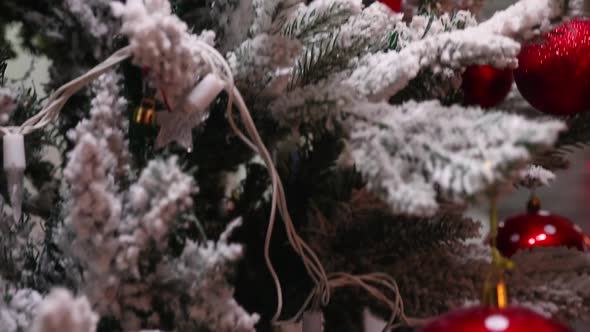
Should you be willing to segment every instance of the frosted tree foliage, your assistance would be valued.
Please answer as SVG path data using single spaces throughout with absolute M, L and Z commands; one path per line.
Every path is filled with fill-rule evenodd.
M 22 222 L 13 222 L 9 210 L 0 199 L 0 285 L 5 295 L 0 301 L 0 330 L 41 332 L 166 331 L 271 331 L 271 318 L 278 302 L 275 290 L 278 278 L 284 306 L 279 322 L 296 314 L 321 277 L 304 272 L 316 268 L 294 252 L 310 254 L 332 276 L 342 273 L 383 273 L 394 280 L 404 308 L 398 315 L 401 325 L 411 325 L 467 303 L 477 304 L 491 253 L 481 241 L 477 222 L 463 216 L 465 207 L 501 188 L 517 185 L 533 188 L 551 183 L 554 169 L 535 160 L 561 141 L 569 128 L 564 121 L 508 113 L 512 110 L 460 106 L 461 75 L 466 66 L 487 64 L 502 68 L 515 68 L 522 41 L 547 28 L 565 14 L 562 0 L 523 0 L 479 24 L 470 11 L 441 12 L 450 2 L 442 1 L 437 12 L 394 13 L 380 2 L 365 3 L 360 0 L 206 0 L 199 2 L 175 0 L 68 0 L 40 5 L 8 0 L 9 21 L 23 21 L 29 49 L 46 51 L 53 59 L 51 90 L 81 74 L 124 46 L 131 57 L 67 103 L 59 120 L 26 142 L 50 142 L 63 158 L 63 165 L 46 165 L 40 151 L 44 143 L 28 147 L 30 195 Z M 517 253 L 510 277 L 512 301 L 559 319 L 588 317 L 590 261 L 583 254 L 563 247 Z M 380 316 L 390 315 L 383 303 L 395 294 L 384 286 L 385 301 L 351 286 L 341 291 L 318 289 L 307 307 L 324 310 L 327 331 L 359 331 L 360 313 L 367 306 Z M 241 138 L 251 128 L 243 109 L 226 108 L 229 99 L 238 104 L 241 100 L 223 91 L 208 107 L 194 107 L 188 95 L 211 73 L 223 73 L 226 91 L 236 85 L 277 170 L 269 173 L 259 159 L 260 146 L 251 149 Z M 16 126 L 40 109 L 42 101 L 20 97 L 24 92 L 0 83 L 0 125 Z M 153 99 L 156 125 L 171 121 L 186 130 L 163 139 L 138 110 L 143 101 Z M 285 210 L 290 212 L 296 233 L 284 231 Z M 273 191 L 286 194 L 275 211 Z M 36 178 L 47 168 L 51 186 Z M 59 47 L 73 50 L 65 55 L 56 54 Z M 281 186 L 272 186 L 274 175 L 281 178 Z M 32 13 L 21 18 L 13 8 Z M 45 192 L 52 192 L 52 199 L 44 203 Z M 51 27 L 44 31 L 30 31 L 41 26 Z M 278 273 L 269 273 L 269 260 Z M 179 150 L 173 140 L 190 149 Z

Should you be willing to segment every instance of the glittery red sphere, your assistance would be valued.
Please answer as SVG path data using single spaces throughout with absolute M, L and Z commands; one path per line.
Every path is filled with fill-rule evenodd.
M 396 12 L 400 12 L 401 10 L 401 4 L 402 0 L 378 0 L 382 3 L 386 5 L 391 9 Z
M 561 324 L 543 317 L 527 309 L 516 307 L 509 307 L 502 309 L 491 307 L 472 307 L 447 313 L 426 326 L 421 332 L 573 332 L 571 329 Z
M 516 84 L 523 97 L 534 107 L 543 112 L 556 115 L 572 115 L 588 109 L 590 105 L 590 21 L 571 21 L 560 26 L 523 46 L 519 55 L 519 66 L 514 73 Z
M 534 247 L 543 246 L 551 247 L 560 246 L 573 247 L 583 251 L 587 250 L 586 249 L 585 239 L 587 238 L 580 228 L 567 219 L 544 211 L 540 211 L 536 213 L 527 213 L 511 217 L 499 224 L 497 239 L 497 248 L 504 256 L 509 257 L 520 249 L 529 249 Z
M 462 88 L 464 95 L 464 102 L 468 105 L 478 105 L 485 108 L 494 107 L 504 100 L 510 91 L 513 81 L 513 74 L 512 69 L 497 69 L 487 65 L 482 66 L 471 66 L 467 68 L 462 77 Z

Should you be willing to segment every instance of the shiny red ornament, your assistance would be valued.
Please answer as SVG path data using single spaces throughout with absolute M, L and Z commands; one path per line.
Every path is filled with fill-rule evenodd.
M 579 227 L 567 219 L 560 216 L 551 214 L 545 211 L 538 211 L 540 212 L 526 213 L 511 217 L 499 224 L 497 238 L 497 247 L 502 255 L 509 257 L 521 249 L 528 249 L 540 246 L 550 247 L 563 246 L 576 248 L 582 251 L 586 251 L 588 238 Z
M 497 69 L 487 64 L 482 66 L 471 66 L 466 69 L 462 76 L 462 90 L 464 94 L 464 102 L 468 105 L 478 105 L 484 108 L 494 107 L 504 100 L 510 91 L 514 80 L 512 69 Z
M 453 311 L 442 316 L 426 326 L 421 332 L 573 332 L 571 329 L 559 323 L 539 315 L 527 309 L 516 307 L 508 307 L 501 309 L 493 307 L 474 307 L 470 308 Z
M 515 80 L 518 88 L 523 97 L 534 107 L 542 112 L 557 115 L 572 115 L 588 109 L 590 105 L 590 21 L 570 21 L 560 26 L 523 46 L 519 55 L 519 67 L 514 72 Z
M 395 12 L 400 12 L 401 10 L 401 4 L 402 0 L 378 0 L 382 3 L 386 5 L 392 10 Z

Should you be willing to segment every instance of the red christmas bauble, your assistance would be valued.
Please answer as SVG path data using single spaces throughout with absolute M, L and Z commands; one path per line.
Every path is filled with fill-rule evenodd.
M 497 69 L 487 64 L 482 66 L 471 66 L 466 69 L 462 76 L 462 90 L 464 94 L 464 102 L 468 105 L 478 105 L 484 108 L 494 107 L 504 100 L 510 91 L 513 81 L 513 73 L 512 69 Z
M 534 107 L 542 112 L 557 115 L 571 115 L 587 110 L 590 106 L 590 44 L 590 21 L 570 21 L 560 26 L 523 46 L 519 55 L 519 66 L 514 72 L 515 80 L 518 88 L 523 97 Z
M 520 249 L 528 249 L 539 246 L 545 246 L 549 247 L 562 246 L 573 247 L 583 251 L 587 248 L 585 242 L 587 237 L 578 226 L 574 224 L 566 218 L 543 211 L 527 213 L 511 217 L 499 224 L 497 238 L 497 247 L 501 254 L 507 257 L 511 256 Z
M 402 0 L 378 0 L 382 3 L 386 5 L 392 10 L 395 12 L 400 12 L 401 10 L 401 4 Z
M 573 332 L 571 329 L 559 323 L 539 315 L 527 309 L 516 307 L 509 307 L 501 309 L 493 307 L 473 307 L 455 311 L 445 314 L 426 326 L 421 332 Z

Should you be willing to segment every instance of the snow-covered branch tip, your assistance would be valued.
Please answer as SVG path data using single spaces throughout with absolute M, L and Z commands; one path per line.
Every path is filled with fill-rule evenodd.
M 181 286 L 182 291 L 190 300 L 186 308 L 179 308 L 179 310 L 187 312 L 191 319 L 184 322 L 178 329 L 186 331 L 195 330 L 201 324 L 207 326 L 211 331 L 228 332 L 232 331 L 249 332 L 255 331 L 255 325 L 261 317 L 257 314 L 249 314 L 233 299 L 233 288 L 227 280 L 228 273 L 232 270 L 235 262 L 243 256 L 243 249 L 241 245 L 226 242 L 233 231 L 242 224 L 240 217 L 229 224 L 217 242 L 209 241 L 199 245 L 193 242 L 187 243 L 178 263 L 172 268 L 166 270 L 172 280 L 176 280 Z
M 519 185 L 532 189 L 543 186 L 547 186 L 552 183 L 555 178 L 555 174 L 549 170 L 537 165 L 529 165 L 524 169 L 520 172 L 519 181 Z
M 4 332 L 15 332 L 28 331 L 32 326 L 43 299 L 42 295 L 32 289 L 18 289 L 14 287 L 0 278 L 0 286 L 2 290 L 2 296 L 0 299 L 0 330 Z
M 408 102 L 399 106 L 384 104 L 360 103 L 348 108 L 348 112 L 371 120 L 359 121 L 357 117 L 352 123 L 351 143 L 352 153 L 358 168 L 367 178 L 369 187 L 381 195 L 391 206 L 395 212 L 414 215 L 431 215 L 436 212 L 439 200 L 462 202 L 467 198 L 473 197 L 499 182 L 510 181 L 535 151 L 547 148 L 556 141 L 559 132 L 566 128 L 560 121 L 537 121 L 497 112 L 484 112 L 480 109 L 457 106 L 445 107 L 434 101 L 420 103 Z
M 520 45 L 515 41 L 507 37 L 491 34 L 485 34 L 477 30 L 467 29 L 447 33 L 443 33 L 412 43 L 399 52 L 382 52 L 368 55 L 361 59 L 350 77 L 345 83 L 350 85 L 362 95 L 373 101 L 386 100 L 407 86 L 410 81 L 416 77 L 421 70 L 428 68 L 432 69 L 434 73 L 440 72 L 445 68 L 457 69 L 475 64 L 486 64 L 501 68 L 506 67 L 516 67 L 517 63 L 516 57 L 520 50 Z
M 278 96 L 285 91 L 292 73 L 292 68 L 295 58 L 302 52 L 302 45 L 298 41 L 277 35 L 260 34 L 252 39 L 246 40 L 238 49 L 228 54 L 228 62 L 232 70 L 238 88 L 244 91 L 261 91 L 264 96 Z
M 161 90 L 166 96 L 167 104 L 177 112 L 194 113 L 194 108 L 187 101 L 187 96 L 197 84 L 200 79 L 211 70 L 207 61 L 203 59 L 201 42 L 213 45 L 215 34 L 210 31 L 203 31 L 199 36 L 190 34 L 187 24 L 172 14 L 171 5 L 168 0 L 130 0 L 125 3 L 113 2 L 112 7 L 114 15 L 122 18 L 123 23 L 121 31 L 128 37 L 133 55 L 133 62 L 141 68 L 145 69 L 148 76 Z
M 127 108 L 127 101 L 121 95 L 121 88 L 119 84 L 122 79 L 121 75 L 114 72 L 110 72 L 99 77 L 92 86 L 92 90 L 95 95 L 91 102 L 90 118 L 81 120 L 73 131 L 68 132 L 68 138 L 72 141 L 77 142 L 84 134 L 88 133 L 97 138 L 104 139 L 108 146 L 109 151 L 115 159 L 115 163 L 114 167 L 116 176 L 122 176 L 128 174 L 129 164 L 129 160 L 128 143 L 125 137 L 127 130 L 128 122 L 125 115 Z
M 508 67 L 514 67 L 518 64 L 516 57 L 521 49 L 519 43 L 513 40 L 516 35 L 530 32 L 532 28 L 548 22 L 550 18 L 562 13 L 557 0 L 523 0 L 517 4 L 495 15 L 492 19 L 477 26 L 457 31 L 437 34 L 412 43 L 399 52 L 383 52 L 367 55 L 360 59 L 358 65 L 347 82 L 363 95 L 372 100 L 386 100 L 404 88 L 422 69 L 431 68 L 435 73 L 445 68 L 452 68 L 457 69 L 475 64 L 481 65 L 486 64 L 501 68 Z
M 275 22 L 276 29 L 286 36 L 302 40 L 313 38 L 318 34 L 338 27 L 347 21 L 351 17 L 361 13 L 362 5 L 362 0 L 318 0 L 312 2 L 308 5 L 301 4 L 293 10 L 289 11 L 279 17 Z

